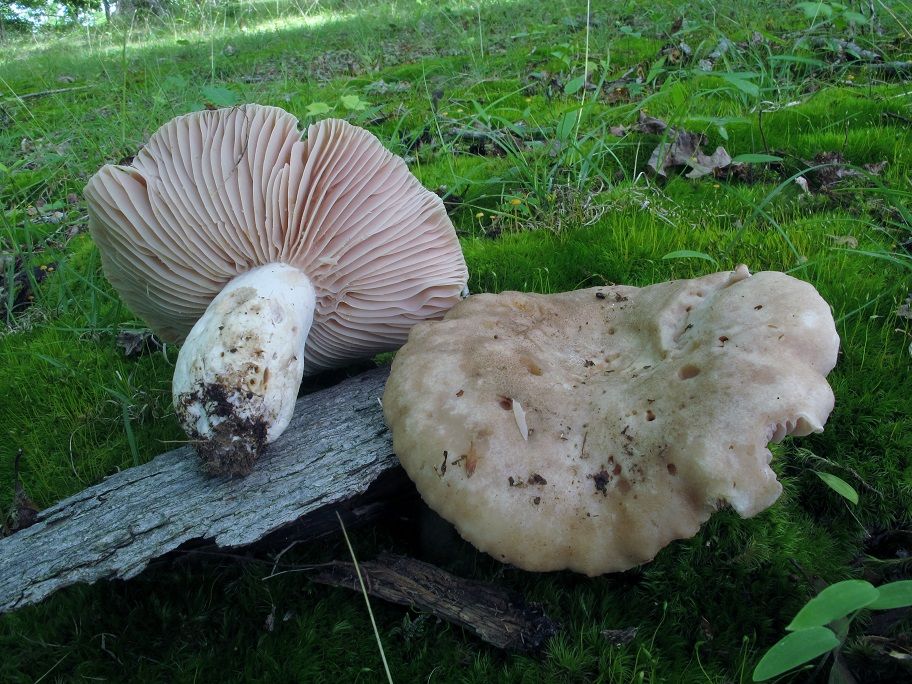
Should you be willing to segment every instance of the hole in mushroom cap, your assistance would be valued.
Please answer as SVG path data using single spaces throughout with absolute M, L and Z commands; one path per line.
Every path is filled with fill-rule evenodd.
M 669 474 L 673 476 L 677 475 L 677 469 L 676 465 L 672 463 L 668 463 L 666 467 Z
M 498 403 L 501 408 L 505 410 L 512 410 L 513 406 L 513 400 L 510 398 L 499 394 L 498 399 Z
M 700 370 L 696 365 L 688 364 L 681 367 L 678 372 L 679 379 L 685 380 L 693 378 L 700 374 Z
M 650 409 L 646 411 L 646 417 L 647 421 L 654 421 L 656 417 L 655 413 Z

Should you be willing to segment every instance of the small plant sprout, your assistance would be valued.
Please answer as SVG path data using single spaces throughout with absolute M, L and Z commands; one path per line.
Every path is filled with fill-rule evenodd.
M 833 667 L 845 668 L 838 659 L 839 651 L 845 642 L 852 622 L 862 610 L 887 610 L 912 606 L 912 580 L 896 581 L 876 587 L 864 580 L 845 580 L 826 587 L 802 608 L 786 628 L 789 633 L 770 648 L 756 665 L 752 677 L 754 682 L 768 681 L 823 656 L 827 658 L 833 655 Z M 831 672 L 830 681 L 855 681 L 841 678 Z

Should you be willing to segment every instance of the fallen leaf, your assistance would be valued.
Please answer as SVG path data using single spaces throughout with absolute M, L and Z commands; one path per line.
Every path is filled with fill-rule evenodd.
M 118 333 L 116 341 L 118 346 L 124 350 L 124 355 L 128 358 L 135 358 L 143 355 L 157 352 L 164 348 L 164 344 L 149 330 L 123 330 Z
M 912 294 L 911 292 L 903 304 L 898 308 L 896 315 L 907 320 L 912 320 Z
M 399 81 L 388 83 L 381 79 L 372 83 L 365 87 L 365 93 L 369 95 L 385 95 L 391 93 L 402 93 L 411 91 L 411 84 L 406 81 Z
M 884 160 L 880 162 L 867 164 L 863 164 L 863 168 L 870 173 L 874 175 L 881 175 L 888 165 L 888 160 Z
M 679 65 L 689 60 L 692 54 L 692 49 L 687 43 L 682 42 L 676 45 L 670 45 L 665 47 L 660 54 L 665 57 L 668 64 Z
M 794 179 L 794 181 L 801 189 L 805 194 L 810 194 L 808 182 L 803 176 L 799 176 Z
M 853 249 L 858 248 L 858 240 L 854 236 L 848 235 L 827 235 L 837 246 L 846 246 Z
M 834 152 L 821 152 L 814 156 L 814 165 L 822 165 L 822 167 L 811 172 L 817 185 L 820 190 L 825 190 L 835 185 L 846 178 L 858 177 L 860 173 L 854 169 L 848 167 L 848 163 L 841 153 L 833 151 Z
M 724 168 L 731 164 L 731 157 L 723 147 L 719 146 L 711 155 L 707 155 L 700 150 L 701 144 L 705 141 L 702 135 L 684 131 L 676 131 L 674 139 L 670 142 L 662 142 L 654 150 L 648 162 L 648 166 L 659 175 L 666 176 L 669 168 L 680 166 L 691 167 L 686 177 L 696 179 L 709 174 L 718 169 Z
M 661 134 L 669 129 L 669 125 L 663 120 L 649 116 L 640 110 L 637 123 L 631 126 L 614 126 L 610 128 L 610 132 L 617 137 L 622 137 L 630 132 L 637 132 L 647 134 Z

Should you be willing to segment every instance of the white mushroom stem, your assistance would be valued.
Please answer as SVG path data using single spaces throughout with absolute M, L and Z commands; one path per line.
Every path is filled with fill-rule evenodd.
M 173 378 L 173 397 L 178 418 L 189 437 L 194 441 L 208 468 L 213 472 L 237 474 L 248 472 L 262 448 L 281 434 L 290 421 L 303 373 L 305 342 L 312 324 L 315 304 L 315 291 L 308 277 L 300 269 L 281 263 L 272 263 L 249 271 L 232 279 L 213 300 L 189 333 L 179 354 Z

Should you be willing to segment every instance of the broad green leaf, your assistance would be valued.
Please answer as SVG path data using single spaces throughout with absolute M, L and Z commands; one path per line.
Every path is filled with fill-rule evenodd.
M 873 602 L 866 606 L 871 609 L 882 610 L 912 606 L 912 580 L 901 580 L 878 586 L 879 597 Z
M 720 124 L 717 129 L 720 136 L 723 140 L 728 141 L 729 137 L 728 132 L 726 127 Z
M 558 124 L 556 133 L 558 140 L 565 142 L 570 139 L 577 122 L 580 113 L 577 110 L 573 110 L 565 113 L 561 118 Z
M 816 658 L 839 646 L 839 641 L 830 629 L 818 626 L 788 634 L 770 648 L 758 663 L 753 672 L 752 677 L 754 682 L 765 681 L 784 673 L 791 669 Z
M 844 11 L 842 14 L 843 18 L 850 23 L 858 25 L 862 25 L 868 23 L 868 17 L 860 13 L 853 11 Z
M 163 88 L 179 89 L 183 89 L 187 87 L 188 83 L 186 79 L 179 75 L 170 75 L 162 83 Z
M 829 4 L 821 2 L 802 2 L 795 5 L 795 7 L 802 10 L 808 19 L 813 19 L 819 17 L 830 18 L 833 13 L 833 9 Z
M 862 580 L 846 580 L 834 584 L 824 589 L 804 606 L 786 628 L 789 631 L 797 631 L 825 625 L 867 606 L 878 598 L 878 591 L 869 582 Z
M 739 90 L 753 97 L 758 97 L 760 93 L 759 88 L 756 84 L 742 77 L 732 73 L 721 73 L 720 76 L 729 83 Z
M 852 503 L 857 505 L 859 500 L 857 491 L 850 485 L 839 477 L 826 472 L 814 471 L 820 479 L 830 487 L 834 491 Z
M 307 114 L 311 116 L 315 116 L 328 113 L 333 109 L 325 102 L 316 101 L 318 102 L 312 102 L 307 105 Z
M 750 153 L 738 155 L 732 159 L 732 163 L 772 163 L 781 162 L 782 158 L 777 156 L 765 154 L 755 154 Z
M 769 57 L 769 62 L 778 62 L 795 63 L 821 67 L 826 66 L 826 63 L 822 60 L 805 56 L 793 55 L 774 55 Z
M 370 103 L 362 100 L 361 100 L 359 96 L 355 94 L 356 95 L 345 95 L 340 98 L 341 102 L 346 109 L 354 111 L 363 111 Z
M 583 76 L 579 76 L 570 80 L 565 84 L 564 91 L 565 95 L 572 95 L 579 91 L 583 87 L 585 82 L 585 78 Z
M 666 57 L 662 56 L 661 58 L 652 64 L 644 82 L 648 84 L 652 83 L 665 69 L 664 68 Z
M 666 259 L 689 258 L 698 258 L 710 262 L 716 266 L 718 266 L 717 260 L 711 256 L 705 253 L 691 250 L 677 250 L 666 254 L 661 258 Z
M 200 92 L 207 102 L 218 107 L 229 107 L 235 105 L 239 101 L 237 95 L 232 91 L 226 88 L 218 86 L 204 86 Z

